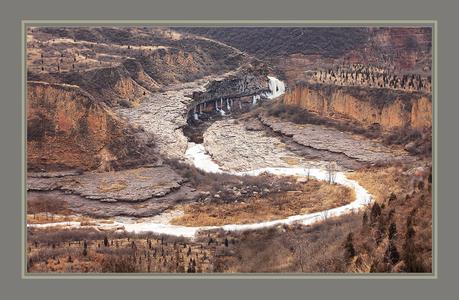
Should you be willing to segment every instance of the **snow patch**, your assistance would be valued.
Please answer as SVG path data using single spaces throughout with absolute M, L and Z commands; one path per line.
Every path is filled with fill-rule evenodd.
M 266 96 L 269 99 L 273 99 L 278 97 L 285 93 L 285 83 L 282 81 L 274 77 L 270 76 L 268 76 L 269 82 L 268 87 L 269 85 L 270 93 L 267 93 Z

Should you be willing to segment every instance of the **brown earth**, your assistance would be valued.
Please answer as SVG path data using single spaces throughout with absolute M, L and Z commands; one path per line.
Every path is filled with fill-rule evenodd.
M 184 209 L 184 215 L 172 220 L 171 223 L 176 225 L 193 226 L 217 226 L 229 224 L 241 224 L 252 223 L 282 219 L 294 215 L 311 213 L 345 205 L 353 201 L 355 196 L 352 190 L 343 186 L 337 185 L 332 185 L 322 182 L 314 180 L 309 180 L 308 182 L 300 185 L 298 190 L 288 191 L 280 193 L 271 193 L 264 196 L 253 196 L 240 202 L 222 203 L 201 203 L 184 205 L 181 209 Z

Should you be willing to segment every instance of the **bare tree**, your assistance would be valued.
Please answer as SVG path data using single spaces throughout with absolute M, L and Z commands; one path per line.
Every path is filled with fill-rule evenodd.
M 326 168 L 328 181 L 330 184 L 334 184 L 336 179 L 337 170 L 337 166 L 336 162 L 333 161 L 328 163 Z
M 300 266 L 301 272 L 305 272 L 308 260 L 310 253 L 307 242 L 304 238 L 304 237 L 298 234 L 289 234 L 288 236 L 288 240 L 293 250 L 293 252 L 294 258 L 296 263 Z

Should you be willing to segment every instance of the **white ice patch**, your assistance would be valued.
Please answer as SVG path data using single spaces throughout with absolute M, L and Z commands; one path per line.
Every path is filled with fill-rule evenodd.
M 198 144 L 190 142 L 186 151 L 185 156 L 190 159 L 197 168 L 206 172 L 211 173 L 222 173 L 220 166 L 215 163 L 207 152 L 202 144 Z
M 220 102 L 220 107 L 222 108 L 218 108 L 218 104 L 216 100 L 215 103 L 215 107 L 216 111 L 220 113 L 221 116 L 225 116 L 226 114 L 224 110 L 223 109 L 223 100 L 221 97 Z
M 261 96 L 259 95 L 254 95 L 252 98 L 252 106 L 255 106 L 257 104 L 258 100 L 262 99 L 261 98 Z
M 267 93 L 266 96 L 269 99 L 273 99 L 278 97 L 285 93 L 285 86 L 284 82 L 274 77 L 268 76 L 269 82 L 268 87 L 269 85 L 270 93 Z

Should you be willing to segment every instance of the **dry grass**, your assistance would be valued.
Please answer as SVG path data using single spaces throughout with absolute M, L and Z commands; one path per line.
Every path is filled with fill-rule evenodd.
M 72 221 L 81 222 L 85 222 L 90 220 L 90 218 L 88 217 L 80 216 L 62 215 L 58 215 L 41 213 L 39 214 L 27 214 L 27 224 L 43 224 L 47 223 L 68 222 L 74 222 Z
M 91 272 L 164 272 L 170 273 L 181 272 L 187 272 L 191 259 L 196 263 L 194 272 L 213 272 L 212 257 L 217 247 L 215 243 L 211 245 L 196 243 L 180 238 L 156 235 L 116 234 L 112 232 L 104 233 L 79 229 L 59 232 L 42 230 L 30 232 L 31 236 L 28 241 L 27 248 L 28 261 L 27 259 L 28 272 L 82 273 Z M 87 245 L 87 254 L 83 253 L 85 240 Z M 221 239 L 218 247 L 225 247 Z M 104 245 L 105 236 L 108 240 L 108 246 Z
M 331 185 L 321 181 L 312 180 L 301 185 L 301 190 L 276 193 L 272 193 L 265 196 L 252 196 L 243 202 L 221 203 L 205 203 L 191 204 L 183 206 L 184 215 L 172 220 L 171 223 L 176 225 L 195 226 L 216 226 L 228 224 L 242 224 L 281 219 L 294 215 L 311 213 L 328 209 L 344 205 L 352 202 L 355 198 L 354 191 L 344 186 L 336 185 Z
M 419 168 L 415 168 L 411 165 L 397 166 L 382 168 L 372 168 L 356 172 L 349 177 L 356 180 L 374 195 L 376 202 L 380 205 L 382 213 L 376 225 L 366 230 L 370 233 L 358 235 L 358 231 L 354 233 L 356 250 L 359 254 L 358 260 L 351 264 L 351 271 L 367 270 L 370 265 L 373 272 L 397 272 L 404 271 L 411 272 L 415 269 L 419 272 L 429 272 L 432 268 L 432 201 L 431 184 L 429 178 L 428 162 L 424 167 L 425 172 L 418 172 Z M 401 261 L 397 264 L 388 268 L 383 262 L 389 241 L 387 237 L 388 227 L 391 223 L 396 225 L 397 237 L 393 242 L 401 255 Z M 414 246 L 408 253 L 404 249 L 407 239 L 408 220 L 412 220 L 413 235 L 412 239 Z M 380 244 L 374 244 L 374 237 L 379 236 L 382 231 L 383 235 Z M 407 255 L 411 255 L 412 259 L 408 266 L 404 258 Z M 371 210 L 366 213 L 370 216 Z
M 377 202 L 382 203 L 389 197 L 391 193 L 398 195 L 405 193 L 410 182 L 409 178 L 407 176 L 403 176 L 403 168 L 396 166 L 389 166 L 391 167 L 378 169 L 365 169 L 350 173 L 346 175 L 349 179 L 355 180 L 372 194 Z

